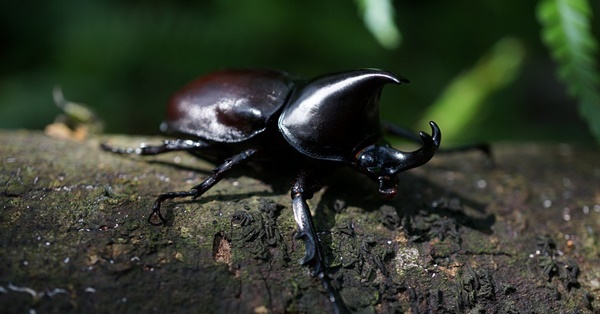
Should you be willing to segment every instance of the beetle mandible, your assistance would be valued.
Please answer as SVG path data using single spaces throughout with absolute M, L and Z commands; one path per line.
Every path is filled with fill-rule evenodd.
M 294 170 L 297 176 L 291 188 L 292 209 L 298 228 L 298 237 L 304 240 L 306 253 L 301 263 L 311 265 L 314 275 L 320 277 L 338 312 L 344 307 L 327 278 L 323 254 L 307 202 L 323 185 L 325 180 L 337 166 L 350 166 L 377 182 L 379 195 L 388 199 L 397 195 L 396 177 L 400 172 L 423 165 L 431 159 L 440 146 L 441 132 L 436 123 L 430 122 L 432 136 L 421 131 L 419 136 L 411 135 L 403 129 L 382 123 L 379 116 L 379 99 L 383 85 L 407 83 L 405 78 L 386 71 L 374 69 L 361 69 L 325 75 L 306 81 L 297 79 L 284 72 L 272 70 L 226 70 L 207 75 L 194 81 L 173 96 L 168 106 L 167 119 L 161 126 L 161 131 L 178 136 L 180 139 L 164 141 L 163 145 L 134 148 L 117 148 L 103 144 L 102 148 L 110 152 L 126 154 L 151 155 L 174 151 L 186 151 L 205 159 L 222 161 L 203 182 L 186 191 L 162 193 L 155 201 L 149 221 L 155 225 L 165 221 L 161 213 L 161 205 L 165 200 L 186 197 L 197 198 L 211 188 L 233 169 L 249 162 L 278 163 Z M 383 138 L 384 131 L 419 142 L 423 145 L 415 151 L 405 152 L 394 149 Z

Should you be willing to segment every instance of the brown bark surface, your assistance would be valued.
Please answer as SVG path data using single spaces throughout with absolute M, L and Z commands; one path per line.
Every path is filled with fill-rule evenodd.
M 101 151 L 98 146 L 101 141 L 124 146 L 137 146 L 140 142 L 159 143 L 159 138 L 109 136 L 76 142 L 51 138 L 37 131 L 1 131 L 0 140 L 0 308 L 3 313 L 45 312 L 118 313 L 285 313 L 329 313 L 332 308 L 318 279 L 310 277 L 309 269 L 298 264 L 304 253 L 303 242 L 294 239 L 295 226 L 288 191 L 292 177 L 244 169 L 223 180 L 198 200 L 166 201 L 163 208 L 169 224 L 154 227 L 146 222 L 154 199 L 160 192 L 185 190 L 202 181 L 214 165 L 179 152 L 149 157 L 118 156 Z M 600 312 L 600 151 L 571 145 L 494 144 L 494 164 L 477 152 L 436 156 L 429 164 L 401 175 L 399 198 L 386 202 L 378 198 L 375 185 L 351 170 L 342 170 L 309 202 L 331 267 L 331 276 L 348 306 L 358 313 L 445 312 L 523 313 Z

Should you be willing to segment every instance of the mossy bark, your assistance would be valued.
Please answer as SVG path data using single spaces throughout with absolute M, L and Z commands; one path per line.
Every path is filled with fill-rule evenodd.
M 136 146 L 141 142 L 159 143 L 159 138 L 108 136 L 77 142 L 53 139 L 35 131 L 1 131 L 0 136 L 0 274 L 0 307 L 3 312 L 62 312 L 297 313 L 328 313 L 332 308 L 318 279 L 311 277 L 307 268 L 297 263 L 304 255 L 302 242 L 294 239 L 295 228 L 288 191 L 292 177 L 244 169 L 223 180 L 199 199 L 164 202 L 167 225 L 154 227 L 146 222 L 155 196 L 163 191 L 184 190 L 202 181 L 214 165 L 179 152 L 149 157 L 117 156 L 98 149 L 100 141 L 126 146 Z M 429 164 L 401 175 L 399 198 L 388 202 L 378 199 L 375 185 L 353 171 L 342 170 L 309 202 L 328 255 L 332 279 L 348 306 L 358 313 L 429 312 L 463 313 L 481 310 L 492 313 L 598 312 L 600 308 L 600 151 L 570 145 L 494 144 L 494 164 L 477 152 L 437 156 Z

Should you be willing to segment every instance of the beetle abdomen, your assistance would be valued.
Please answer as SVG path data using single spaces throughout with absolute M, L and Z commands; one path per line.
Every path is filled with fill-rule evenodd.
M 166 125 L 166 131 L 197 136 L 201 138 L 216 142 L 240 142 L 248 139 L 264 131 L 270 118 L 279 111 L 286 102 L 293 87 L 291 80 L 286 73 L 272 70 L 230 70 L 213 73 L 192 82 L 173 96 L 169 104 Z

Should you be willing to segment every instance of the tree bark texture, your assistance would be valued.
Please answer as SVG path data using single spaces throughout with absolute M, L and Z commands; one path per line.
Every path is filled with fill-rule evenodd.
M 56 139 L 34 131 L 0 131 L 0 312 L 123 313 L 329 313 L 333 309 L 319 280 L 310 275 L 310 269 L 297 263 L 304 255 L 303 242 L 296 239 L 289 189 L 294 177 L 247 168 L 234 173 L 197 200 L 183 199 L 164 202 L 162 211 L 169 223 L 157 227 L 146 222 L 156 196 L 162 192 L 186 190 L 202 181 L 214 166 L 182 152 L 145 157 L 121 156 L 99 150 L 100 142 L 136 147 L 140 142 L 159 144 L 160 138 L 101 136 L 78 142 Z M 600 151 L 576 145 L 495 144 L 493 162 L 478 152 L 438 155 L 428 164 L 400 175 L 399 196 L 390 202 L 378 198 L 376 184 L 351 169 L 341 169 L 309 203 L 326 253 L 332 279 L 349 308 L 358 313 L 599 313 L 600 301 Z

